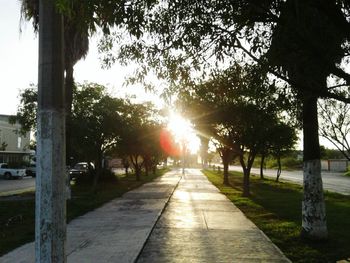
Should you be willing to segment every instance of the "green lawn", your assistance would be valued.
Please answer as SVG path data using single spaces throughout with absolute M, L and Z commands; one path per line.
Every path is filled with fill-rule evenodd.
M 18 196 L 6 197 L 0 197 L 0 256 L 27 242 L 34 240 L 35 206 L 34 193 L 26 193 Z M 118 180 L 111 182 L 101 182 L 98 186 L 97 194 L 91 194 L 91 184 L 76 186 L 72 185 L 72 199 L 67 202 L 67 217 L 68 221 L 100 206 L 108 201 L 120 196 L 124 193 L 156 178 L 162 175 L 169 170 L 163 169 L 162 170 L 158 170 L 156 175 L 141 176 L 141 181 L 136 181 L 135 176 L 131 174 L 126 176 L 125 175 L 118 177 Z
M 276 183 L 271 180 L 261 180 L 256 177 L 251 177 L 251 198 L 246 198 L 242 197 L 242 184 L 243 178 L 241 173 L 237 172 L 230 173 L 230 186 L 224 186 L 222 183 L 222 172 L 203 171 L 210 181 L 215 185 L 238 207 L 284 252 L 286 256 L 294 262 L 333 262 L 343 259 L 350 258 L 350 197 L 338 194 L 328 192 L 325 194 L 327 214 L 327 220 L 329 232 L 329 240 L 322 243 L 313 242 L 302 239 L 299 235 L 301 227 L 301 210 L 302 190 L 301 186 L 295 184 L 282 182 Z

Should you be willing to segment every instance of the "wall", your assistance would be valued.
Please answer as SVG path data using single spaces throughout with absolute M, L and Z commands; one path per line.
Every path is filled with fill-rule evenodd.
M 28 147 L 29 147 L 30 139 L 29 133 L 25 134 L 24 136 L 20 134 L 17 132 L 20 128 L 20 124 L 15 124 L 13 125 L 8 123 L 8 115 L 0 115 L 0 148 L 2 144 L 2 143 L 6 143 L 7 145 L 4 151 L 13 152 L 29 152 Z
M 345 159 L 331 159 L 329 160 L 321 160 L 321 169 L 324 170 L 334 172 L 343 172 L 347 171 L 347 168 L 349 164 L 349 161 Z

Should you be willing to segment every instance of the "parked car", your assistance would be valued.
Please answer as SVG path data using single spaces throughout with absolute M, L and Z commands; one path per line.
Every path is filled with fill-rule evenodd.
M 11 179 L 15 178 L 19 179 L 23 179 L 23 178 L 25 175 L 26 170 L 25 169 L 21 169 L 9 168 L 8 164 L 6 163 L 0 163 L 0 175 L 4 176 L 5 179 Z
M 69 175 L 71 180 L 80 176 L 82 176 L 88 174 L 89 170 L 89 164 L 87 162 L 80 162 L 76 164 L 75 164 L 73 168 L 69 169 Z M 93 168 L 94 168 L 93 164 L 90 164 Z
M 26 175 L 29 176 L 35 177 L 36 175 L 36 164 L 34 163 L 35 164 L 31 164 L 27 167 L 26 168 Z

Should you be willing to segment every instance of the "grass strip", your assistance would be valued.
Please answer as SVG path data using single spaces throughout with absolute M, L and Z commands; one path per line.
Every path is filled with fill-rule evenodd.
M 230 186 L 223 185 L 222 173 L 215 171 L 205 170 L 204 173 L 213 184 L 224 194 L 280 248 L 287 257 L 294 262 L 335 262 L 339 260 L 350 258 L 350 197 L 344 195 L 328 192 L 325 193 L 325 197 L 327 213 L 327 221 L 329 233 L 329 239 L 324 242 L 317 242 L 303 239 L 299 236 L 301 228 L 301 213 L 302 187 L 293 183 L 281 182 L 277 183 L 269 179 L 262 180 L 256 177 L 251 177 L 251 198 L 242 197 L 243 177 L 242 173 L 236 172 L 230 172 L 229 178 Z
M 19 195 L 6 197 L 0 197 L 0 256 L 26 243 L 34 240 L 35 210 L 35 197 L 33 192 L 29 193 L 24 193 Z M 136 188 L 159 177 L 169 170 L 167 169 L 159 169 L 155 175 L 142 176 L 140 181 L 135 181 L 135 175 L 131 174 L 118 176 L 116 181 L 100 182 L 96 194 L 92 194 L 91 189 L 91 184 L 73 185 L 71 189 L 72 197 L 67 203 L 67 222 L 73 219 L 99 207 L 105 203 L 115 198 L 119 197 L 126 192 Z

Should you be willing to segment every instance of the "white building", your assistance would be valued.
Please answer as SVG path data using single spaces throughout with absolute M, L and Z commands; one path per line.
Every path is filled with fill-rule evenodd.
M 334 172 L 346 172 L 349 165 L 349 161 L 346 159 L 331 159 L 327 160 L 322 160 L 321 163 L 322 170 L 324 170 Z
M 13 125 L 9 123 L 9 115 L 0 115 L 0 163 L 12 163 L 24 161 L 29 161 L 29 156 L 31 152 L 29 148 L 30 136 L 29 132 L 23 135 L 18 132 L 21 126 L 17 123 Z

